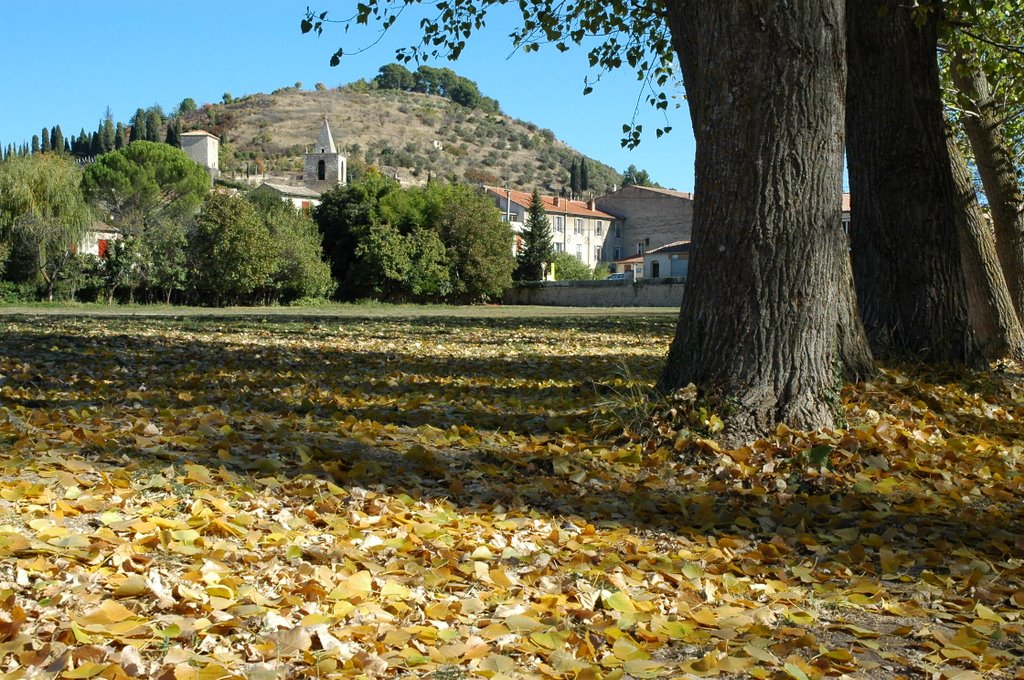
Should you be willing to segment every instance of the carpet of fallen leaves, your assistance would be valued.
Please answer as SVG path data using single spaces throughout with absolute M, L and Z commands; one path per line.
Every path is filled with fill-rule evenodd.
M 551 318 L 144 319 L 140 318 L 4 317 L 0 349 L 0 672 L 9 677 L 209 679 L 298 677 L 615 678 L 742 676 L 761 678 L 878 677 L 979 678 L 1024 676 L 1024 541 L 1022 537 L 1024 385 L 1011 369 L 945 375 L 893 369 L 843 392 L 846 428 L 812 434 L 781 430 L 749 447 L 727 452 L 692 433 L 717 429 L 714 414 L 688 413 L 697 426 L 644 438 L 623 436 L 622 427 L 657 373 L 672 333 L 672 317 Z

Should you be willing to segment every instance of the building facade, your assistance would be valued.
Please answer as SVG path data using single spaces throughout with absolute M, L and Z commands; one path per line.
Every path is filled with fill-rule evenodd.
M 612 252 L 610 259 L 616 261 L 643 255 L 650 250 L 662 247 L 670 243 L 691 239 L 693 219 L 693 193 L 632 185 L 597 198 L 595 202 L 598 209 L 615 217 L 622 229 L 607 243 Z
M 591 268 L 614 259 L 607 248 L 608 239 L 623 227 L 616 217 L 597 208 L 594 201 L 579 201 L 556 196 L 540 196 L 551 230 L 552 242 L 555 252 L 567 252 Z M 502 219 L 510 224 L 516 236 L 516 249 L 518 253 L 529 207 L 533 193 L 486 186 L 481 189 L 491 198 L 502 214 Z
M 215 178 L 219 176 L 219 137 L 203 130 L 196 130 L 181 133 L 181 149 L 194 161 L 204 167 L 211 176 Z

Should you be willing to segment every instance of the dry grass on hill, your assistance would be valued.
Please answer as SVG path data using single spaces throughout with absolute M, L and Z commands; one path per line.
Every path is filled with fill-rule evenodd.
M 259 155 L 273 171 L 301 172 L 301 153 L 315 142 L 323 115 L 327 115 L 337 144 L 353 166 L 374 165 L 395 171 L 405 182 L 424 182 L 429 175 L 529 188 L 539 186 L 555 192 L 568 185 L 570 163 L 581 155 L 556 139 L 553 133 L 526 122 L 463 107 L 437 96 L 408 92 L 377 90 L 349 86 L 316 91 L 283 88 L 271 94 L 254 94 L 195 113 L 187 120 L 187 127 L 208 129 L 221 135 L 234 150 L 238 169 Z M 599 195 L 622 180 L 614 169 L 591 160 L 590 175 L 593 190 Z

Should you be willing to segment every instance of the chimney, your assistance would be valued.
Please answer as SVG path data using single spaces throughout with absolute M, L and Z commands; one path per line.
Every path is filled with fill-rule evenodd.
M 588 207 L 591 211 L 596 209 L 596 200 L 592 197 L 588 202 Z

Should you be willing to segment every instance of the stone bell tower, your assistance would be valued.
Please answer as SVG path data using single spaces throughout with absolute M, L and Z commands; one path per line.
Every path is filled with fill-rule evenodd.
M 311 151 L 305 154 L 304 160 L 303 183 L 320 192 L 324 192 L 337 185 L 343 185 L 347 183 L 347 165 L 346 158 L 338 152 L 328 123 L 327 116 L 324 115 L 315 146 Z

